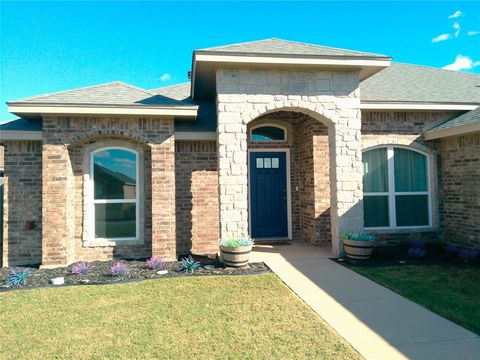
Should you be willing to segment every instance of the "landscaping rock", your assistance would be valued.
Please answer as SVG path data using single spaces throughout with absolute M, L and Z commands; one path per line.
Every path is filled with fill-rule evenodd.
M 192 274 L 179 271 L 180 265 L 179 261 L 174 261 L 166 262 L 161 270 L 155 269 L 149 269 L 145 260 L 117 260 L 92 262 L 93 268 L 86 274 L 80 277 L 72 273 L 72 268 L 73 264 L 67 267 L 51 269 L 40 269 L 38 267 L 29 267 L 30 274 L 26 280 L 26 284 L 18 287 L 5 287 L 8 277 L 8 268 L 0 268 L 0 291 L 7 291 L 22 288 L 30 288 L 54 286 L 51 280 L 58 278 L 64 278 L 64 285 L 74 285 L 120 283 L 125 282 L 138 281 L 150 279 L 158 279 L 159 274 L 162 278 L 195 276 L 206 276 L 213 275 L 217 276 L 226 275 L 240 275 L 257 274 L 270 272 L 270 269 L 263 263 L 252 263 L 247 267 L 238 269 L 230 268 L 226 268 L 223 264 L 219 262 L 217 255 L 205 256 L 194 256 L 192 257 L 202 265 Z M 113 276 L 111 272 L 111 267 L 119 261 L 127 265 L 130 271 L 124 276 Z

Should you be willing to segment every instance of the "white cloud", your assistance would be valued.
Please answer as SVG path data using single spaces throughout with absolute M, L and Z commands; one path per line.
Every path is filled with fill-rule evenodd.
M 167 81 L 171 79 L 171 74 L 169 73 L 164 73 L 160 78 L 161 81 Z
M 478 31 L 468 31 L 467 34 L 468 36 L 472 36 L 480 34 L 480 32 Z
M 454 22 L 453 27 L 456 30 L 454 34 L 455 38 L 458 38 L 461 28 L 459 23 L 458 22 Z
M 451 35 L 449 34 L 442 34 L 432 39 L 432 43 L 435 43 L 443 41 L 450 39 Z
M 458 18 L 464 16 L 464 14 L 459 10 L 458 10 L 447 18 L 451 19 Z
M 480 61 L 473 61 L 470 57 L 461 55 L 457 55 L 454 62 L 450 64 L 443 67 L 443 69 L 448 70 L 459 71 L 464 70 L 468 70 L 480 65 Z

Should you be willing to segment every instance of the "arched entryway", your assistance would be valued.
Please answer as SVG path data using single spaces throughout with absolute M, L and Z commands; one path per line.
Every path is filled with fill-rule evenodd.
M 328 152 L 330 204 L 330 224 L 332 252 L 336 255 L 342 252 L 340 234 L 347 231 L 357 231 L 363 229 L 361 139 L 361 129 L 360 106 L 358 86 L 358 73 L 354 72 L 338 74 L 325 71 L 291 71 L 283 70 L 275 71 L 228 69 L 230 70 L 218 70 L 216 75 L 219 171 L 220 232 L 221 238 L 247 236 L 249 232 L 248 175 L 248 127 L 250 123 L 263 116 L 281 112 L 296 112 L 310 117 L 313 123 L 317 122 L 328 129 Z M 313 197 L 310 207 L 315 219 L 315 208 L 320 202 Z M 317 85 L 324 82 L 330 83 L 328 89 Z M 310 150 L 307 154 L 312 159 L 314 153 Z M 300 231 L 304 231 L 309 227 L 300 226 Z M 315 176 L 310 183 L 314 186 Z
M 296 111 L 277 111 L 260 116 L 247 124 L 248 141 L 249 221 L 249 235 L 258 242 L 271 242 L 285 240 L 301 240 L 316 245 L 331 246 L 330 190 L 328 129 L 326 125 L 303 113 Z

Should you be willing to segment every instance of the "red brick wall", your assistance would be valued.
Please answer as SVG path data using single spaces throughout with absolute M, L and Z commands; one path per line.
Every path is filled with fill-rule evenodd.
M 2 266 L 39 264 L 41 260 L 42 209 L 41 181 L 42 177 L 42 146 L 40 141 L 5 141 L 5 171 L 3 229 L 3 257 Z M 26 221 L 34 221 L 34 229 L 27 229 Z
M 426 126 L 434 122 L 449 119 L 460 114 L 459 112 L 405 112 L 383 111 L 364 111 L 362 113 L 362 134 L 377 134 L 418 135 L 422 134 Z
M 460 136 L 445 138 L 440 140 L 441 153 L 443 172 L 443 180 L 445 231 L 445 239 L 449 241 L 475 247 L 480 248 L 480 133 L 464 136 Z
M 43 119 L 43 167 L 44 171 L 43 182 L 43 232 L 42 265 L 47 266 L 59 266 L 82 260 L 103 260 L 115 257 L 144 257 L 152 255 L 172 259 L 176 257 L 175 234 L 175 184 L 174 131 L 173 120 L 136 118 L 98 117 L 49 117 Z M 82 247 L 83 225 L 83 149 L 89 143 L 110 139 L 140 144 L 145 150 L 145 210 L 144 245 L 123 245 L 86 248 Z
M 190 252 L 200 254 L 209 254 L 218 252 L 219 228 L 218 170 L 218 159 L 216 142 L 202 142 L 180 141 L 175 143 L 176 207 L 176 218 L 177 254 L 186 254 Z

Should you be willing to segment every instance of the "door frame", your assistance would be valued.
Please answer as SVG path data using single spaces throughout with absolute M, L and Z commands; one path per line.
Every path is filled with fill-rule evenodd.
M 285 172 L 286 172 L 287 198 L 287 238 L 279 238 L 275 237 L 271 238 L 257 238 L 261 241 L 289 240 L 292 240 L 292 225 L 291 202 L 291 183 L 290 160 L 290 148 L 254 148 L 252 149 L 248 149 L 247 154 L 248 193 L 248 224 L 249 234 L 251 234 L 251 194 L 250 187 L 251 183 L 250 176 L 250 153 L 255 152 L 271 153 L 272 152 L 284 152 L 286 155 L 286 167 Z

